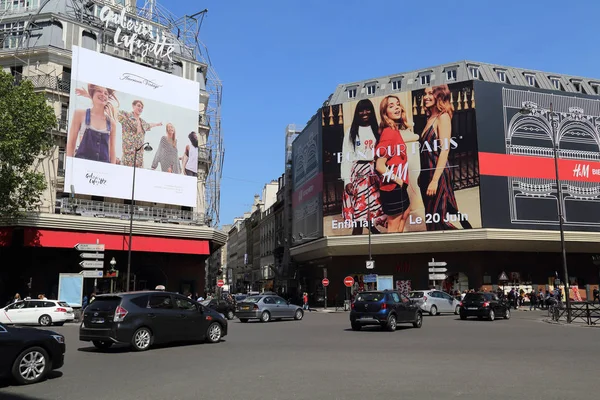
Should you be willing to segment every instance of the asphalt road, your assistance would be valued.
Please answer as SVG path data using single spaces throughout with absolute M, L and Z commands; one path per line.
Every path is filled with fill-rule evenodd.
M 78 325 L 55 328 L 67 337 L 66 365 L 45 382 L 23 387 L 0 383 L 0 399 L 95 400 L 166 399 L 242 399 L 246 400 L 309 399 L 372 399 L 395 398 L 424 399 L 543 399 L 594 398 L 600 391 L 598 369 L 600 361 L 600 329 L 577 326 L 558 326 L 541 322 L 541 313 L 518 311 L 510 320 L 482 321 L 474 320 L 460 321 L 455 315 L 426 317 L 422 328 L 402 327 L 395 332 L 381 332 L 376 328 L 355 332 L 350 330 L 347 313 L 307 313 L 303 321 L 240 324 L 237 320 L 230 321 L 230 333 L 221 344 L 198 344 L 163 347 L 140 353 L 120 349 L 98 352 L 87 343 L 78 341 Z

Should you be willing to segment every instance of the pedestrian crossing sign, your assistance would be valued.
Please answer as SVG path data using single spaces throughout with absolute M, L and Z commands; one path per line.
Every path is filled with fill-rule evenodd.
M 498 280 L 501 281 L 508 281 L 508 278 L 505 272 L 503 271 L 499 276 Z

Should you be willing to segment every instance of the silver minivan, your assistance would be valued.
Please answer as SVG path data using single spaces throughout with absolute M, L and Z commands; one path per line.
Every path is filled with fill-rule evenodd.
M 458 315 L 460 310 L 460 301 L 445 292 L 437 290 L 419 290 L 410 292 L 409 296 L 411 300 L 415 302 L 423 311 L 427 312 L 431 315 L 438 315 L 441 313 L 453 313 Z

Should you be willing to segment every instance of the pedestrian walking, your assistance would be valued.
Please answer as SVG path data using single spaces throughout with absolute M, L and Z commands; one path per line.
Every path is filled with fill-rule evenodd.
M 308 298 L 308 294 L 309 293 L 305 292 L 303 294 L 303 309 L 305 310 L 309 310 Z
M 599 304 L 600 302 L 600 293 L 598 288 L 596 286 L 593 291 L 593 301 L 598 301 Z
M 532 289 L 531 293 L 529 294 L 530 306 L 530 311 L 537 309 L 537 294 L 534 292 L 536 291 Z

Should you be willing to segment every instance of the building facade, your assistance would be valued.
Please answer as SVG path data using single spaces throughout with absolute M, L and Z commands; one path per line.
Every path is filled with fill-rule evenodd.
M 218 190 L 223 149 L 219 130 L 220 84 L 210 64 L 199 56 L 197 36 L 188 23 L 183 31 L 173 22 L 181 19 L 157 14 L 157 9 L 138 9 L 134 0 L 91 1 L 73 0 L 3 2 L 0 11 L 0 27 L 2 42 L 0 49 L 0 66 L 19 80 L 30 80 L 36 90 L 45 94 L 57 114 L 58 124 L 52 133 L 56 141 L 54 152 L 32 167 L 45 174 L 48 184 L 37 213 L 2 226 L 1 257 L 21 260 L 19 268 L 0 269 L 1 292 L 43 293 L 57 295 L 58 273 L 79 273 L 81 259 L 74 246 L 79 243 L 105 244 L 105 261 L 114 258 L 121 273 L 114 286 L 119 290 L 126 288 L 145 289 L 161 284 L 176 292 L 201 292 L 204 288 L 204 265 L 209 254 L 226 243 L 226 234 L 213 228 L 218 222 Z M 116 114 L 110 114 L 105 104 L 106 132 L 117 137 L 115 146 L 94 155 L 95 161 L 87 153 L 86 130 L 91 129 L 90 117 L 98 87 L 109 87 L 107 103 L 111 103 Z M 105 291 L 110 285 L 110 279 L 97 279 L 98 291 Z M 164 81 L 182 86 L 178 93 L 170 92 Z M 95 291 L 92 280 L 87 279 L 85 292 Z M 129 218 L 134 219 L 131 243 L 129 239 Z M 139 34 L 130 30 L 136 24 L 145 28 Z M 129 286 L 124 272 L 128 265 L 131 271 Z M 134 37 L 141 46 L 131 44 Z M 131 249 L 131 264 L 126 260 Z M 146 146 L 134 149 L 146 140 Z
M 422 289 L 435 285 L 448 291 L 511 286 L 524 288 L 553 287 L 556 277 L 563 279 L 558 204 L 563 213 L 569 282 L 574 291 L 571 296 L 585 298 L 591 288 L 598 284 L 600 271 L 593 259 L 600 251 L 600 80 L 466 61 L 337 86 L 336 90 L 294 142 L 292 154 L 292 256 L 297 266 L 299 290 L 309 292 L 314 302 L 323 298 L 322 278 L 330 278 L 328 298 L 340 302 L 349 295 L 342 281 L 349 275 L 356 281 L 354 290 L 373 288 Z M 446 269 L 430 279 L 430 262 L 444 263 Z M 554 170 L 554 148 L 558 159 L 558 169 Z M 374 261 L 374 269 L 366 269 L 369 260 Z

